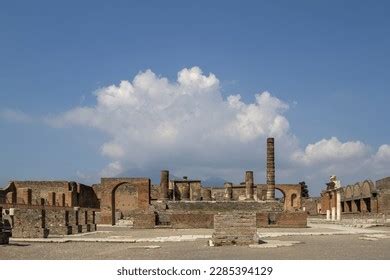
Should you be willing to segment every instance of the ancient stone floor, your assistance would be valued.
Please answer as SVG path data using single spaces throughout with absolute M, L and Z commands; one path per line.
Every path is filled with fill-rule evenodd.
M 214 230 L 202 229 L 156 229 L 150 230 L 121 227 L 98 227 L 99 232 L 62 237 L 56 237 L 40 240 L 18 239 L 11 239 L 11 245 L 0 245 L 0 259 L 386 259 L 390 259 L 390 227 L 359 228 L 330 224 L 309 224 L 309 228 L 299 229 L 276 228 L 270 229 L 259 229 L 258 234 L 265 243 L 253 246 L 209 247 L 208 242 Z

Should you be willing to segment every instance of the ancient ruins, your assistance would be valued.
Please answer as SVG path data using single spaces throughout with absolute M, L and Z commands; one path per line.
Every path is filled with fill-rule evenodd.
M 161 171 L 160 183 L 154 186 L 149 178 L 102 178 L 99 184 L 88 186 L 80 183 L 64 181 L 11 181 L 8 186 L 0 191 L 0 243 L 6 244 L 12 233 L 12 238 L 44 238 L 97 231 L 97 225 L 118 225 L 151 230 L 158 228 L 185 229 L 207 228 L 215 230 L 211 241 L 213 245 L 235 245 L 257 243 L 256 229 L 264 227 L 306 227 L 308 215 L 324 217 L 331 221 L 338 221 L 363 215 L 378 218 L 390 213 L 390 177 L 377 181 L 375 185 L 369 180 L 350 186 L 342 187 L 336 176 L 332 176 L 330 182 L 319 198 L 302 198 L 302 184 L 275 184 L 275 144 L 273 138 L 268 138 L 266 146 L 267 151 L 266 166 L 266 184 L 254 182 L 254 171 L 245 171 L 244 182 L 238 185 L 228 182 L 218 188 L 203 187 L 201 180 L 192 180 L 185 177 L 179 180 L 171 178 L 168 170 Z M 283 195 L 282 199 L 275 199 L 275 190 L 279 190 Z

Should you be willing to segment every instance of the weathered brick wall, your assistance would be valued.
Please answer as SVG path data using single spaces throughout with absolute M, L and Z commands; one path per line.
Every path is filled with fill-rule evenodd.
M 225 189 L 223 188 L 212 188 L 211 191 L 212 200 L 217 201 L 224 201 Z
M 89 208 L 98 208 L 100 207 L 99 203 L 98 198 L 93 188 L 89 186 L 81 184 L 79 184 L 78 187 L 78 192 L 79 202 L 78 206 L 80 207 Z
M 232 245 L 246 245 L 251 244 L 258 243 L 256 224 L 256 214 L 251 212 L 231 212 L 227 213 L 219 213 L 214 216 L 214 232 L 212 238 L 212 240 L 215 246 Z
M 190 202 L 174 201 L 176 202 L 169 201 L 171 202 L 167 202 L 168 209 L 172 210 L 183 211 L 256 211 L 282 211 L 283 207 L 282 203 L 276 202 L 265 202 L 235 201 L 216 201 L 210 202 L 204 201 Z
M 15 186 L 17 191 L 17 193 L 19 193 L 19 189 L 24 189 L 26 188 L 31 189 L 31 195 L 32 203 L 39 206 L 41 198 L 43 198 L 47 199 L 48 193 L 51 192 L 59 193 L 63 193 L 68 191 L 68 182 L 66 181 L 14 181 Z
M 256 223 L 257 227 L 287 227 L 296 228 L 307 227 L 307 216 L 308 216 L 306 212 L 301 211 L 299 212 L 260 212 L 256 213 Z
M 173 229 L 174 228 L 213 228 L 214 224 L 214 213 L 196 212 L 172 212 L 170 215 L 170 223 Z
M 122 217 L 127 217 L 130 213 L 132 211 L 136 209 L 138 209 L 138 192 L 136 187 L 129 184 L 123 184 L 118 187 L 115 192 L 115 210 L 120 212 Z
M 46 210 L 45 221 L 46 226 L 48 229 L 50 235 L 66 235 L 72 233 L 72 231 L 68 228 L 68 224 L 66 216 L 69 212 L 66 210 L 58 209 L 60 210 Z
M 104 224 L 115 224 L 115 204 L 112 203 L 115 202 L 116 191 L 118 187 L 122 184 L 129 184 L 137 188 L 137 209 L 142 210 L 148 210 L 150 205 L 150 179 L 146 178 L 101 178 L 100 192 L 101 196 L 100 207 L 101 211 L 100 216 L 100 222 Z
M 190 200 L 193 201 L 200 201 L 202 196 L 201 195 L 201 182 L 199 181 L 195 181 L 190 183 Z
M 131 213 L 129 215 L 129 219 L 133 221 L 133 228 L 142 228 L 147 229 L 154 228 L 156 224 L 156 217 L 155 213 L 151 211 L 146 211 L 138 210 Z
M 9 242 L 9 237 L 8 233 L 5 232 L 3 224 L 2 215 L 2 207 L 0 207 L 0 245 L 3 244 L 8 244 Z
M 302 201 L 302 208 L 304 208 L 304 211 L 308 213 L 310 215 L 315 215 L 319 214 L 317 211 L 317 205 L 319 198 L 303 198 Z
M 45 214 L 46 216 L 45 210 L 41 209 L 26 209 L 20 208 L 18 209 L 14 209 L 14 224 L 12 230 L 12 236 L 18 238 L 43 238 L 48 236 L 48 233 L 45 222 Z
M 18 238 L 42 238 L 52 235 L 63 235 L 94 231 L 96 230 L 95 217 L 95 210 L 84 208 L 79 209 L 67 208 L 60 208 L 40 207 L 36 206 L 29 208 L 15 208 L 14 210 L 12 236 Z

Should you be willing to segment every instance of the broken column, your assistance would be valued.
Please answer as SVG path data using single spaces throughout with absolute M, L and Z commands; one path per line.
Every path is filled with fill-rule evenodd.
M 267 188 L 267 192 L 266 199 L 270 201 L 275 200 L 275 165 L 274 144 L 274 138 L 267 138 L 267 166 L 266 170 Z
M 246 171 L 245 176 L 246 195 L 246 199 L 249 200 L 253 200 L 253 187 L 254 183 L 253 176 L 253 171 Z
M 232 190 L 233 184 L 230 182 L 225 182 L 224 184 L 225 192 L 224 196 L 225 200 L 229 200 L 228 201 L 232 200 Z
M 161 171 L 160 180 L 160 195 L 159 199 L 163 201 L 168 200 L 169 196 L 168 197 L 169 181 L 169 171 L 167 170 L 163 170 Z

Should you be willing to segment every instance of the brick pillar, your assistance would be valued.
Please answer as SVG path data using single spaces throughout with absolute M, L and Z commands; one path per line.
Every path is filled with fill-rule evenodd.
M 181 196 L 181 200 L 186 201 L 190 200 L 190 183 L 188 182 L 184 183 L 183 182 L 183 186 Z
M 249 200 L 253 200 L 253 184 L 254 186 L 253 180 L 253 171 L 246 171 L 245 176 L 246 195 L 246 199 Z
M 56 204 L 56 193 L 54 192 L 49 192 L 48 195 L 48 205 L 53 206 L 57 205 Z
M 274 144 L 274 138 L 267 138 L 267 169 L 266 173 L 267 185 L 267 200 L 275 200 L 275 165 Z
M 202 200 L 205 201 L 210 201 L 212 200 L 211 195 L 211 190 L 209 189 L 202 189 L 201 192 Z
M 232 200 L 233 196 L 232 195 L 232 183 L 228 182 L 226 182 L 224 183 L 225 193 L 225 199 L 229 201 Z
M 163 170 L 161 171 L 160 180 L 160 192 L 159 199 L 163 201 L 168 200 L 168 196 L 169 180 L 169 171 L 167 170 Z

